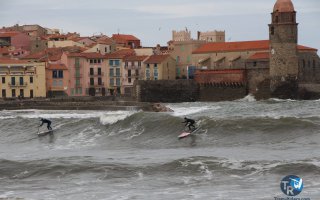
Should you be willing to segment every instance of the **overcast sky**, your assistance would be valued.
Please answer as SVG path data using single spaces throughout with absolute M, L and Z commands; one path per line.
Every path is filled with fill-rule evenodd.
M 226 30 L 226 41 L 242 41 L 268 39 L 268 25 L 270 22 L 270 15 L 276 0 L 156 0 L 68 0 L 0 0 L 0 26 L 11 26 L 15 24 L 38 24 L 44 27 L 53 28 L 57 28 L 65 32 L 78 32 L 83 36 L 88 36 L 102 33 L 110 36 L 115 33 L 132 34 L 138 37 L 141 41 L 143 46 L 154 46 L 157 44 L 165 45 L 172 37 L 172 30 L 191 30 L 193 38 L 196 38 L 196 31 L 222 30 Z M 292 0 L 297 12 L 297 20 L 299 24 L 299 44 L 308 46 L 320 49 L 320 0 Z

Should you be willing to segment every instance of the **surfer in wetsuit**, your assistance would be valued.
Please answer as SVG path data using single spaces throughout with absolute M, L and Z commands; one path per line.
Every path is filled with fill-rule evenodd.
M 40 121 L 42 122 L 40 126 L 38 127 L 40 127 L 45 123 L 47 123 L 47 126 L 48 130 L 52 130 L 51 124 L 52 122 L 51 121 L 47 119 L 41 118 Z
M 185 121 L 181 123 L 185 123 L 185 126 L 189 126 L 188 127 L 190 131 L 195 129 L 194 122 L 195 124 L 195 120 L 187 118 L 188 117 L 184 117 L 184 119 Z M 193 127 L 193 129 L 190 128 Z

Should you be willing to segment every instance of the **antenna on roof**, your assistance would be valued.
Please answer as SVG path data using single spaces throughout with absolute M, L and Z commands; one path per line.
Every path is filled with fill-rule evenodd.
M 118 27 L 117 31 L 119 36 L 120 29 Z

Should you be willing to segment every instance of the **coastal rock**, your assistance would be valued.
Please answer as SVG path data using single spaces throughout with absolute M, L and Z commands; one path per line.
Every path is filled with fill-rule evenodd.
M 153 111 L 156 112 L 173 112 L 173 110 L 159 103 L 154 103 L 152 106 Z

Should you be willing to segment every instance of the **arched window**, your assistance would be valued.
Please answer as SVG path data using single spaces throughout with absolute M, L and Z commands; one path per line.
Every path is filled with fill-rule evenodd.
M 271 35 L 274 35 L 274 27 L 272 26 L 270 31 Z

